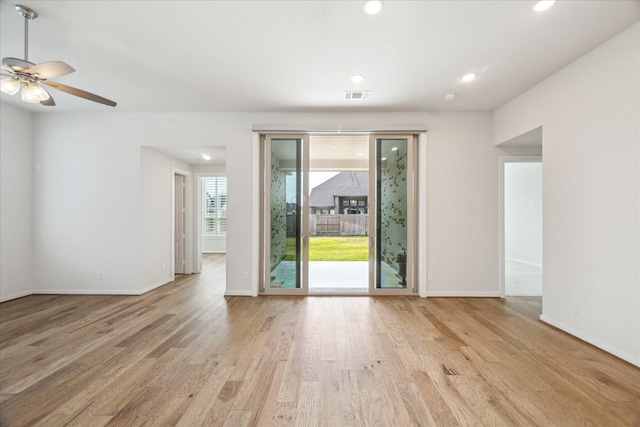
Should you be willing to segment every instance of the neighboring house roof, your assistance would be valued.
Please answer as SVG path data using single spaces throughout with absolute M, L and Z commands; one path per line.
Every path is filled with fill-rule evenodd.
M 309 206 L 313 208 L 335 207 L 334 196 L 345 197 L 367 197 L 369 192 L 369 179 L 368 172 L 341 172 L 333 177 L 312 189 L 309 200 Z
M 345 197 L 364 197 L 368 196 L 368 187 L 364 188 L 358 185 L 351 185 L 335 193 L 334 196 Z

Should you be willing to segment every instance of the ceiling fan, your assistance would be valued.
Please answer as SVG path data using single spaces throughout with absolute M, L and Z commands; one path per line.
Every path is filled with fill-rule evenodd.
M 25 6 L 16 4 L 15 8 L 25 21 L 25 28 L 24 59 L 8 57 L 2 59 L 0 75 L 8 78 L 0 79 L 0 91 L 14 96 L 22 86 L 22 100 L 31 103 L 39 103 L 45 106 L 55 106 L 55 102 L 43 85 L 47 86 L 72 95 L 113 107 L 117 106 L 115 102 L 97 95 L 69 86 L 59 83 L 50 81 L 47 79 L 68 75 L 76 70 L 62 61 L 54 61 L 35 64 L 28 61 L 28 24 L 30 20 L 35 20 L 38 16 L 37 12 Z

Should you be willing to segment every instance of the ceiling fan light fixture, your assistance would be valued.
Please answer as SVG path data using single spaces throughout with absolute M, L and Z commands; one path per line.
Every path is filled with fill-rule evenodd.
M 9 95 L 13 95 L 19 91 L 20 87 L 20 80 L 17 78 L 7 78 L 0 80 L 0 90 L 5 93 Z
M 38 103 L 48 100 L 50 96 L 47 91 L 43 88 L 37 83 L 33 82 L 29 82 L 24 85 L 22 92 L 22 100 L 29 103 Z

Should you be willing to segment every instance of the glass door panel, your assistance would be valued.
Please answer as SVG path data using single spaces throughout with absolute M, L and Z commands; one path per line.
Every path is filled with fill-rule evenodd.
M 371 187 L 375 190 L 373 194 L 375 205 L 371 235 L 374 254 L 372 261 L 372 293 L 409 293 L 413 291 L 413 211 L 413 169 L 412 165 L 413 151 L 413 136 L 385 136 L 372 138 L 373 177 Z
M 304 277 L 305 239 L 306 235 L 304 231 L 307 222 L 302 214 L 303 210 L 303 153 L 304 137 L 268 137 L 266 143 L 266 160 L 271 168 L 267 170 L 265 191 L 268 193 L 265 219 L 266 237 L 265 259 L 267 276 L 264 280 L 266 292 L 276 293 L 280 290 L 286 293 L 295 293 L 295 289 L 304 292 L 306 281 Z

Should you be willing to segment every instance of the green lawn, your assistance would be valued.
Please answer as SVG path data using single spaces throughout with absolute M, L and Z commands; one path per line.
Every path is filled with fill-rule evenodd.
M 368 244 L 369 240 L 368 236 L 333 236 L 329 237 L 323 236 L 311 236 L 309 242 L 309 261 L 368 261 L 369 249 Z M 295 247 L 295 238 L 287 238 L 286 256 L 284 260 L 294 261 Z

